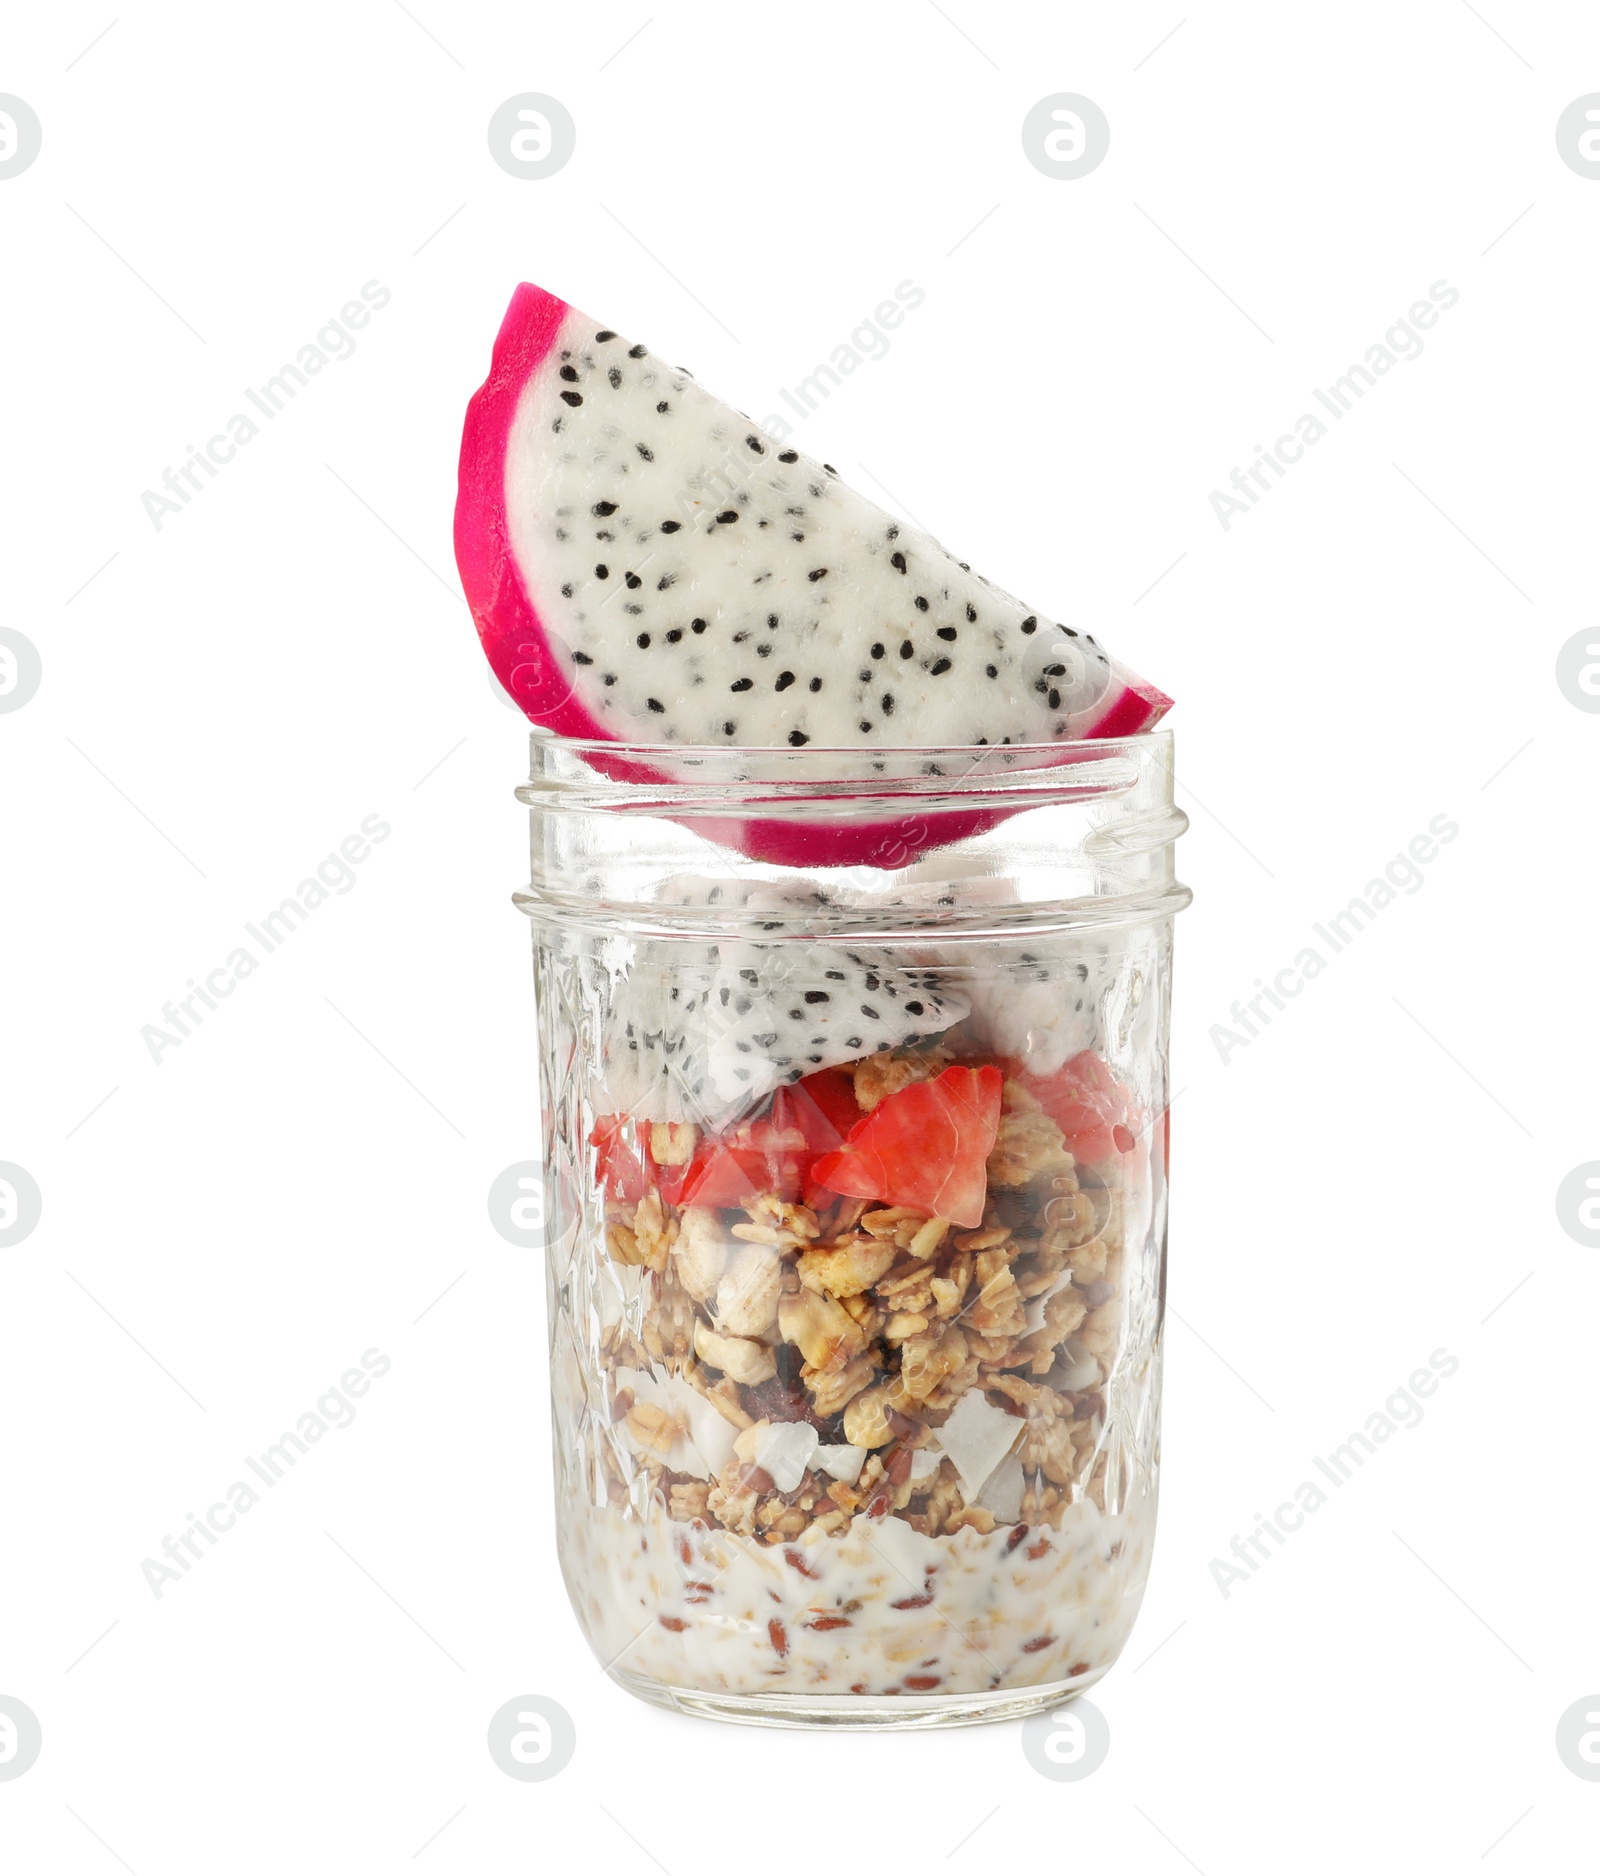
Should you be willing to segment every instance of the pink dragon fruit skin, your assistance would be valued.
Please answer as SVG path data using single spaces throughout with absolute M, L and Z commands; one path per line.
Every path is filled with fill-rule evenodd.
M 642 656 L 635 662 L 652 673 L 642 688 L 659 690 L 674 700 L 665 707 L 652 696 L 647 713 L 637 702 L 633 708 L 613 709 L 617 693 L 600 693 L 599 707 L 610 715 L 606 721 L 597 709 L 592 677 L 579 666 L 596 664 L 598 658 L 587 656 L 586 592 L 567 605 L 551 591 L 554 576 L 545 572 L 546 552 L 529 546 L 527 516 L 514 513 L 511 489 L 519 461 L 525 465 L 529 457 L 530 410 L 538 409 L 539 455 L 548 454 L 552 464 L 566 463 L 571 455 L 557 455 L 563 445 L 552 445 L 544 435 L 546 429 L 560 430 L 568 413 L 557 406 L 551 394 L 557 389 L 570 407 L 607 395 L 596 373 L 596 352 L 604 359 L 615 357 L 631 372 L 634 360 L 648 360 L 637 369 L 655 374 L 648 380 L 655 389 L 676 393 L 684 405 L 693 400 L 695 416 L 712 423 L 712 434 L 721 438 L 725 430 L 714 421 L 721 415 L 749 447 L 764 457 L 781 447 L 748 424 L 748 420 L 707 397 L 686 376 L 651 360 L 643 347 L 627 348 L 627 341 L 601 328 L 567 303 L 537 287 L 523 283 L 513 295 L 496 340 L 489 375 L 468 405 L 460 454 L 458 498 L 455 515 L 455 549 L 462 583 L 487 656 L 501 683 L 531 721 L 560 736 L 586 740 L 613 741 L 634 746 L 652 742 L 662 743 L 663 755 L 698 744 L 712 745 L 712 736 L 704 727 L 705 670 L 709 663 L 719 678 L 744 668 L 759 674 L 764 693 L 771 677 L 771 666 L 738 665 L 731 647 L 718 644 L 718 633 L 733 639 L 732 627 L 749 623 L 744 614 L 725 621 L 723 606 L 706 606 L 712 617 L 695 619 L 695 631 L 704 637 L 686 642 L 684 649 L 694 655 L 701 695 L 674 695 L 670 685 L 662 682 L 660 672 L 683 668 L 669 662 L 648 664 Z M 818 666 L 837 687 L 836 670 L 842 664 L 860 664 L 859 678 L 881 680 L 891 673 L 899 687 L 900 711 L 898 721 L 850 722 L 850 732 L 883 731 L 875 742 L 857 742 L 854 747 L 864 749 L 959 743 L 1042 742 L 1058 739 L 1108 738 L 1134 734 L 1152 726 L 1164 713 L 1170 702 L 1161 692 L 1116 665 L 1087 637 L 1078 642 L 1093 648 L 1091 669 L 1097 684 L 1084 709 L 1072 716 L 1056 714 L 1057 692 L 1048 690 L 1048 710 L 1042 698 L 1055 679 L 1034 680 L 1029 688 L 1042 696 L 1018 702 L 1019 685 L 1015 680 L 1006 695 L 1010 714 L 1000 713 L 1016 733 L 988 735 L 981 726 L 981 715 L 958 736 L 949 735 L 951 700 L 973 695 L 970 680 L 961 686 L 937 687 L 926 673 L 933 667 L 927 654 L 945 649 L 928 641 L 920 667 L 888 659 L 874 667 L 861 648 L 867 638 L 876 638 L 869 615 L 863 624 L 852 616 L 853 645 L 829 647 L 826 657 L 818 657 Z M 910 863 L 927 848 L 982 831 L 1004 817 L 1003 811 L 971 810 L 930 816 L 910 814 L 872 822 L 781 820 L 697 821 L 699 831 L 766 861 L 793 866 L 825 864 L 899 867 Z M 904 528 L 904 546 L 916 561 L 920 582 L 934 591 L 942 573 L 946 583 L 941 589 L 947 617 L 959 617 L 953 607 L 968 592 L 983 605 L 1007 609 L 998 623 L 1015 626 L 1024 608 L 984 582 L 980 593 L 970 570 L 906 523 L 899 523 L 837 482 L 833 471 L 803 460 L 791 449 L 776 457 L 777 462 L 800 465 L 788 477 L 816 476 L 809 494 L 828 497 L 844 510 L 847 545 L 863 549 L 854 557 L 863 574 L 877 580 L 880 594 L 890 548 Z M 814 740 L 810 735 L 789 727 L 791 722 L 810 722 L 802 712 L 806 699 L 799 684 L 790 695 L 800 694 L 801 713 L 792 717 L 763 694 L 756 697 L 768 715 L 754 724 L 755 735 L 734 737 L 735 719 L 715 725 L 721 747 L 781 747 L 780 734 L 797 746 Z M 640 496 L 641 512 L 653 516 L 666 506 L 659 485 L 662 473 L 671 473 L 677 433 L 664 428 L 658 452 L 639 442 L 635 446 L 659 484 L 653 497 Z M 686 551 L 692 573 L 707 536 L 717 530 L 709 514 L 693 518 L 687 529 L 673 528 L 674 539 L 656 546 L 671 545 L 681 564 Z M 659 770 L 643 766 L 638 755 L 612 762 L 597 756 L 591 759 L 616 780 L 658 781 L 666 779 Z M 577 485 L 584 501 L 599 488 L 623 498 L 633 487 L 626 480 L 629 464 L 619 463 L 612 472 L 622 481 L 601 479 L 592 487 Z M 902 729 L 916 729 L 924 701 L 943 710 L 940 734 L 903 736 Z M 621 611 L 640 612 L 640 606 L 630 605 L 611 611 L 608 623 L 613 642 L 603 650 L 596 644 L 599 664 L 618 662 L 616 633 Z M 633 550 L 626 538 L 613 549 L 591 545 L 575 550 L 583 560 L 604 553 L 621 564 Z M 1004 673 L 1011 680 L 1024 670 L 1016 653 L 1038 650 L 1017 641 L 1015 649 L 989 655 L 1013 660 Z M 779 651 L 775 664 L 800 663 L 795 647 L 802 643 L 798 636 L 787 643 L 776 641 Z M 698 706 L 703 714 L 688 717 L 681 728 L 673 723 L 671 713 L 680 703 Z M 569 502 L 557 512 L 574 515 L 572 478 L 579 473 L 567 469 L 568 483 L 561 487 Z M 748 693 L 754 688 L 754 677 L 745 677 L 732 687 L 717 683 L 712 686 L 719 696 L 729 687 Z M 818 749 L 844 746 L 844 737 L 822 735 L 814 743 Z M 684 640 L 682 629 L 666 635 L 655 631 L 657 657 L 670 657 L 661 642 L 664 635 Z M 839 542 L 840 522 L 834 524 L 832 560 L 847 558 Z M 697 456 L 685 465 L 685 483 L 691 483 L 702 461 Z M 583 390 L 560 390 L 557 374 L 583 385 Z M 743 510 L 745 496 L 737 495 L 743 521 L 751 520 L 760 509 Z M 1046 625 L 1044 629 L 1078 640 L 1078 634 L 1067 628 Z M 789 554 L 791 564 L 806 557 L 790 547 L 772 551 Z M 879 629 L 885 638 L 906 628 L 897 623 Z M 642 686 L 631 668 L 626 674 L 637 696 Z M 656 411 L 666 411 L 673 398 L 667 395 L 653 405 Z M 1034 614 L 1019 625 L 1023 632 L 1036 631 Z M 847 709 L 852 719 L 865 707 L 853 699 Z M 585 374 L 580 380 L 576 367 L 560 363 L 566 359 L 579 360 Z M 852 600 L 847 596 L 833 618 L 843 618 Z M 629 459 L 637 482 L 648 471 Z M 901 586 L 893 595 L 903 605 L 909 587 Z M 692 577 L 686 583 L 690 592 L 698 592 L 702 582 Z M 885 646 L 875 641 L 871 655 L 882 659 Z M 905 557 L 898 550 L 892 557 L 903 574 Z M 736 518 L 731 510 L 715 519 L 729 524 Z M 978 617 L 972 604 L 965 605 L 965 620 Z M 938 637 L 953 639 L 957 633 L 947 625 Z M 516 537 L 520 524 L 525 535 L 520 556 Z M 810 681 L 810 691 L 822 690 L 821 676 Z M 615 367 L 609 372 L 611 385 L 618 384 L 619 374 Z M 641 582 L 628 570 L 628 586 L 637 587 Z M 688 498 L 681 499 L 679 512 L 690 513 Z M 560 591 L 571 598 L 573 585 L 564 582 Z M 725 655 L 730 659 L 726 670 L 715 663 Z M 595 343 L 596 339 L 614 343 L 608 351 Z M 601 606 L 620 595 L 608 590 Z M 609 574 L 610 568 L 596 564 L 593 572 Z M 970 663 L 967 672 L 952 673 L 959 679 L 974 673 Z M 751 630 L 745 629 L 734 640 L 751 638 Z M 549 410 L 558 412 L 553 422 L 544 422 Z M 916 602 L 926 616 L 928 606 L 920 597 Z M 826 490 L 819 485 L 824 473 L 830 480 Z M 718 703 L 715 714 L 735 706 Z M 597 515 L 608 511 L 603 503 L 592 511 Z M 661 584 L 669 587 L 676 575 L 668 575 Z M 536 601 L 529 585 L 542 588 Z M 904 616 L 921 625 L 915 614 L 905 611 Z M 604 435 L 620 434 L 613 423 Z M 784 514 L 800 513 L 797 507 L 785 507 Z M 556 538 L 565 542 L 569 536 L 558 529 Z M 990 678 L 997 676 L 993 663 L 987 667 Z M 882 700 L 886 712 L 891 700 L 886 694 Z M 712 569 L 710 583 L 714 588 L 717 569 Z M 958 583 L 953 599 L 949 582 Z M 1045 672 L 1063 668 L 1045 664 Z M 617 684 L 616 677 L 607 677 L 606 683 Z M 706 524 L 697 538 L 696 526 Z M 571 558 L 573 548 L 561 550 Z M 650 643 L 648 634 L 637 642 Z M 782 581 L 768 591 L 782 589 Z M 746 530 L 745 540 L 756 538 Z M 758 734 L 764 725 L 770 734 Z M 909 678 L 914 688 L 904 689 Z
M 536 287 L 524 284 L 517 287 L 496 339 L 489 375 L 469 403 L 462 439 L 454 536 L 458 569 L 489 662 L 504 687 L 531 720 L 561 734 L 581 738 L 606 734 L 573 697 L 570 677 L 557 664 L 512 555 L 507 521 L 506 462 L 512 423 L 527 379 L 548 359 L 569 309 L 566 303 Z

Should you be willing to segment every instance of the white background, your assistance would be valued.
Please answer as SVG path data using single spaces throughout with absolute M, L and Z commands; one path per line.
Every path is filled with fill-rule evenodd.
M 1557 689 L 1556 651 L 1594 621 L 1596 186 L 1559 161 L 1555 119 L 1600 80 L 1600 16 L 1575 4 L 1027 5 L 556 8 L 363 0 L 259 9 L 71 3 L 12 10 L 0 79 L 44 124 L 40 159 L 0 188 L 2 623 L 40 648 L 42 687 L 0 726 L 7 915 L 0 1153 L 38 1180 L 43 1222 L 0 1256 L 0 1687 L 41 1717 L 44 1754 L 0 1795 L 0 1862 L 18 1872 L 513 1871 L 577 1859 L 607 1871 L 946 1862 L 1150 1870 L 1577 1870 L 1600 1835 L 1600 1793 L 1557 1759 L 1557 1717 L 1600 1687 L 1592 1421 L 1600 1258 L 1557 1224 L 1556 1185 L 1600 1149 L 1593 1076 L 1594 787 L 1600 726 Z M 540 1271 L 490 1228 L 486 1187 L 536 1140 L 528 934 L 508 898 L 525 873 L 520 720 L 492 693 L 451 564 L 458 424 L 513 284 L 535 278 L 762 415 L 904 279 L 927 300 L 799 432 L 805 447 L 910 511 L 995 578 L 1082 624 L 1173 693 L 1187 835 L 1176 1010 L 1172 1299 L 1161 1542 L 1131 1649 L 1094 1696 L 1113 1732 L 1109 1761 L 1082 1784 L 1047 1783 L 1006 1726 L 933 1737 L 784 1737 L 675 1719 L 631 1702 L 600 1675 L 571 1622 L 553 1559 Z M 329 1437 L 158 1601 L 139 1567 L 371 1346 L 393 1360 L 352 1426 Z M 330 902 L 159 1067 L 139 1033 L 371 813 L 394 829 Z M 1460 1360 L 1426 1411 L 1226 1599 L 1209 1567 L 1439 1347 Z M 370 279 L 393 300 L 250 446 L 158 531 L 139 500 Z M 1460 302 L 1281 483 L 1225 532 L 1208 499 L 1440 279 Z M 1209 1032 L 1439 813 L 1461 834 L 1299 1000 L 1224 1064 Z M 521 1692 L 558 1699 L 578 1728 L 573 1763 L 547 1784 L 509 1781 L 484 1749 L 489 1714 Z M 563 100 L 579 127 L 575 158 L 547 181 L 515 180 L 489 159 L 489 113 L 526 89 Z M 1060 90 L 1087 94 L 1111 121 L 1110 157 L 1077 182 L 1031 168 L 1018 134 L 1028 107 Z

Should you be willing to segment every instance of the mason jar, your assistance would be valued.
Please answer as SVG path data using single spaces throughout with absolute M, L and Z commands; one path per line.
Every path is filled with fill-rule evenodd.
M 1079 1693 L 1107 1672 L 1128 1639 L 1149 1569 L 1156 1508 L 1166 1221 L 1172 920 L 1190 896 L 1175 878 L 1171 736 L 1165 733 L 1053 746 L 856 752 L 636 748 L 531 737 L 531 885 L 516 900 L 532 918 L 540 1039 L 555 1487 L 560 1561 L 578 1623 L 611 1678 L 645 1700 L 685 1711 L 765 1725 L 922 1726 L 1017 1717 Z

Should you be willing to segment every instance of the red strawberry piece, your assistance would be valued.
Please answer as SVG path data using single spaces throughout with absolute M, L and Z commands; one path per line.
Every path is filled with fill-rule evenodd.
M 985 1165 L 998 1131 L 1003 1077 L 992 1064 L 976 1069 L 957 1065 L 931 1080 L 911 1084 L 887 1098 L 852 1128 L 842 1148 L 821 1158 L 813 1169 L 814 1180 L 836 1193 L 922 1211 L 968 1229 L 982 1223 L 987 1186 Z
M 837 1149 L 863 1116 L 855 1095 L 853 1078 L 841 1068 L 819 1070 L 788 1088 L 783 1089 L 774 1097 L 773 1120 L 779 1124 L 796 1126 L 804 1133 L 808 1149 L 819 1154 Z
M 798 1127 L 783 1125 L 776 1118 L 743 1124 L 728 1135 L 702 1140 L 671 1197 L 672 1203 L 710 1208 L 735 1208 L 762 1194 L 775 1194 L 788 1202 L 800 1197 L 808 1156 L 804 1134 Z
M 1079 1162 L 1092 1164 L 1116 1159 L 1134 1149 L 1136 1126 L 1130 1089 L 1117 1082 L 1105 1061 L 1092 1051 L 1083 1051 L 1050 1077 L 1022 1076 L 1023 1084 L 1061 1129 L 1067 1148 Z
M 819 1070 L 790 1087 L 780 1089 L 773 1099 L 772 1116 L 774 1124 L 797 1128 L 805 1140 L 805 1151 L 801 1159 L 802 1194 L 806 1203 L 818 1209 L 832 1203 L 836 1195 L 816 1183 L 815 1166 L 820 1157 L 840 1149 L 853 1126 L 864 1117 L 855 1097 L 852 1077 L 842 1069 Z
M 589 1137 L 589 1143 L 597 1149 L 595 1184 L 603 1186 L 608 1199 L 634 1205 L 644 1198 L 651 1185 L 651 1171 L 648 1164 L 648 1149 L 639 1142 L 636 1124 L 624 1116 L 604 1116 L 598 1119 Z

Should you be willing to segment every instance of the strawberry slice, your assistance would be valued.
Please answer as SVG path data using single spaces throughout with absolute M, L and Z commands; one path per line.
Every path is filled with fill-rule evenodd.
M 842 1148 L 819 1159 L 813 1169 L 814 1181 L 834 1192 L 922 1211 L 967 1229 L 981 1225 L 987 1189 L 985 1165 L 998 1131 L 1003 1076 L 992 1064 L 976 1069 L 957 1065 L 931 1080 L 911 1084 L 890 1096 L 852 1127 Z
M 806 1160 L 805 1137 L 799 1128 L 780 1125 L 773 1119 L 745 1124 L 728 1137 L 707 1139 L 699 1145 L 671 1202 L 685 1206 L 728 1208 L 741 1206 L 758 1195 L 773 1194 L 789 1202 L 801 1196 Z
M 818 1155 L 836 1150 L 864 1115 L 856 1099 L 852 1076 L 838 1067 L 814 1072 L 792 1086 L 780 1089 L 774 1098 L 772 1116 L 775 1123 L 798 1127 L 804 1134 L 808 1151 Z
M 1061 1129 L 1067 1148 L 1078 1162 L 1092 1164 L 1115 1160 L 1134 1150 L 1136 1127 L 1133 1098 L 1129 1089 L 1116 1081 L 1107 1063 L 1093 1051 L 1083 1051 L 1050 1077 L 1020 1076 L 1023 1084 Z
M 598 1119 L 589 1138 L 589 1144 L 597 1149 L 596 1184 L 604 1187 L 607 1199 L 634 1205 L 644 1198 L 652 1182 L 647 1164 L 648 1148 L 640 1143 L 636 1126 L 625 1116 L 603 1116 Z
M 814 1171 L 820 1157 L 838 1150 L 863 1115 L 855 1096 L 851 1075 L 837 1068 L 818 1071 L 791 1086 L 779 1090 L 773 1099 L 772 1118 L 775 1124 L 799 1129 L 806 1143 L 801 1162 L 801 1193 L 805 1203 L 814 1209 L 822 1209 L 833 1203 L 838 1195 L 818 1184 Z

